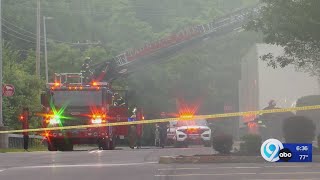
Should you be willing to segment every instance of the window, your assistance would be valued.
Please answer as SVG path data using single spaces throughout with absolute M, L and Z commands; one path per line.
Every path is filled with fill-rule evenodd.
M 203 119 L 199 119 L 201 120 L 191 120 L 193 121 L 189 120 L 182 120 L 177 122 L 177 126 L 179 127 L 180 126 L 207 126 L 207 121 Z
M 64 105 L 77 107 L 82 106 L 102 106 L 102 99 L 103 99 L 102 95 L 102 91 L 53 91 L 52 93 L 54 105 L 57 106 L 62 106 Z

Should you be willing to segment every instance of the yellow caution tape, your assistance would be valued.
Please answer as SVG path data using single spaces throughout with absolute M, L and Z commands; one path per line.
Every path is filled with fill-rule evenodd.
M 201 115 L 195 116 L 191 118 L 187 118 L 183 119 L 178 117 L 179 118 L 152 119 L 154 120 L 144 120 L 129 122 L 124 122 L 106 123 L 102 124 L 86 125 L 69 126 L 61 127 L 39 128 L 32 129 L 16 130 L 0 131 L 0 134 L 11 133 L 32 132 L 48 131 L 57 130 L 77 129 L 82 128 L 94 128 L 98 127 L 117 126 L 131 125 L 138 124 L 148 124 L 166 122 L 181 120 L 190 120 L 219 118 L 232 117 L 249 115 L 258 114 L 279 113 L 283 112 L 298 111 L 313 110 L 320 109 L 320 105 L 315 105 L 313 106 L 307 106 L 290 108 L 276 109 L 265 110 L 253 111 L 241 112 L 229 113 L 217 114 L 205 115 Z

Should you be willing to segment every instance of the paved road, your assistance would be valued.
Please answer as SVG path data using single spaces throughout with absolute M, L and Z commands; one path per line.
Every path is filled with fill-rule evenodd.
M 320 164 L 312 163 L 288 164 L 275 164 L 271 163 L 251 164 L 243 164 L 239 163 L 229 164 L 205 164 L 200 165 L 192 164 L 166 165 L 156 163 L 160 155 L 176 155 L 181 154 L 185 155 L 198 154 L 206 154 L 213 153 L 212 148 L 195 147 L 186 149 L 176 149 L 172 148 L 168 149 L 138 149 L 133 150 L 129 149 L 106 151 L 91 150 L 70 152 L 43 152 L 21 153 L 12 153 L 0 154 L 0 180 L 15 180 L 19 179 L 30 180 L 40 179 L 49 180 L 99 180 L 103 179 L 124 180 L 139 180 L 143 179 L 166 180 L 179 179 L 187 180 L 195 179 L 199 180 L 210 179 L 223 179 L 227 180 L 242 179 L 288 179 L 292 180 L 297 179 L 320 179 Z

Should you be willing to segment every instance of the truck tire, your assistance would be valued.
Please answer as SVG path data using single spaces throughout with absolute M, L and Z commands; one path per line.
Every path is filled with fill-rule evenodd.
M 116 139 L 118 138 L 114 137 L 113 136 L 112 141 L 109 141 L 109 150 L 114 150 L 116 146 Z
M 204 144 L 205 147 L 211 147 L 211 141 L 205 141 Z
M 55 144 L 51 143 L 48 143 L 48 147 L 47 145 L 48 151 L 57 151 L 58 149 Z
M 65 143 L 61 144 L 58 146 L 59 151 L 73 151 L 73 144 Z
M 105 139 L 99 139 L 98 141 L 98 145 L 99 149 L 104 150 L 109 150 L 109 140 Z

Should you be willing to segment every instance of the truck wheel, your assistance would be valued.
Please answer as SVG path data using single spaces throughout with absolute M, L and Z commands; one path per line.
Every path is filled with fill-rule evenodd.
M 56 146 L 54 146 L 56 145 L 52 143 L 48 143 L 48 147 L 47 145 L 48 149 L 48 151 L 57 151 L 58 150 Z
M 114 150 L 115 149 L 113 141 L 109 141 L 108 144 L 108 150 Z
M 109 143 L 107 142 L 103 142 L 105 143 L 101 143 L 100 148 L 103 150 L 109 150 Z
M 211 147 L 211 142 L 209 140 L 208 142 L 204 142 L 204 146 L 207 147 Z
M 99 139 L 98 141 L 98 145 L 99 149 L 105 150 L 109 150 L 109 141 L 105 139 Z
M 73 151 L 73 144 L 65 143 L 61 144 L 60 144 L 58 148 L 60 151 Z
M 110 150 L 114 150 L 116 146 L 116 137 L 113 137 L 111 142 L 110 140 L 109 143 L 109 148 Z
M 176 141 L 174 144 L 175 147 L 178 148 L 179 148 L 183 147 L 183 143 L 181 142 Z

